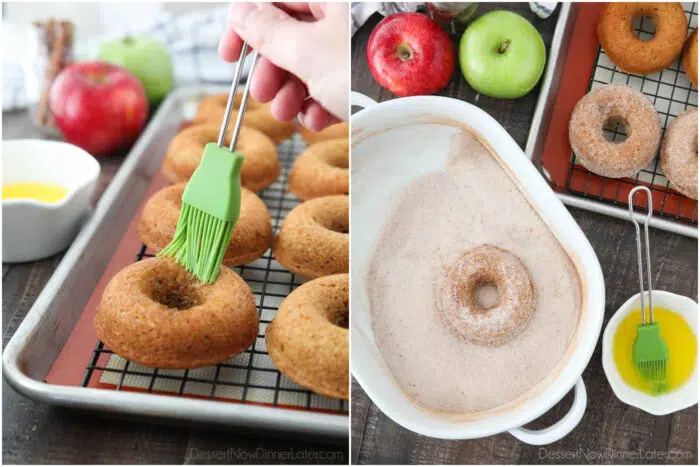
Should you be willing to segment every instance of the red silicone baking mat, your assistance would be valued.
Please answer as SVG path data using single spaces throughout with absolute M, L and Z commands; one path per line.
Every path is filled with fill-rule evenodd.
M 278 371 L 267 353 L 264 336 L 266 327 L 272 320 L 281 301 L 303 281 L 279 265 L 268 250 L 263 257 L 246 265 L 232 268 L 244 278 L 253 291 L 260 318 L 260 331 L 253 347 L 227 361 L 213 366 L 189 370 L 175 370 L 148 368 L 126 360 L 113 353 L 98 340 L 93 325 L 93 320 L 105 286 L 116 273 L 133 262 L 152 255 L 141 243 L 136 227 L 142 209 L 149 197 L 168 183 L 158 174 L 152 183 L 70 336 L 46 377 L 46 382 L 61 385 L 90 387 L 108 390 L 145 392 L 180 397 L 189 397 L 239 403 L 263 405 L 291 409 L 348 414 L 348 402 L 320 396 L 296 384 Z M 258 194 L 268 207 L 276 234 L 287 213 L 299 203 L 298 199 L 287 191 L 287 177 L 295 158 L 305 147 L 304 141 L 297 135 L 277 146 L 282 168 L 281 175 L 277 182 Z
M 672 189 L 662 172 L 657 158 L 633 178 L 612 179 L 594 174 L 578 164 L 569 143 L 568 130 L 570 117 L 577 102 L 590 90 L 611 83 L 627 85 L 640 91 L 650 98 L 655 105 L 664 131 L 677 115 L 687 109 L 697 107 L 698 91 L 691 84 L 685 74 L 679 59 L 667 70 L 644 76 L 630 75 L 619 70 L 599 47 L 596 29 L 602 3 L 582 3 L 580 7 L 566 61 L 543 151 L 542 162 L 556 190 L 610 205 L 627 207 L 627 198 L 631 189 L 639 185 L 647 186 L 652 190 L 654 212 L 658 216 L 686 224 L 697 225 L 698 217 L 698 201 L 686 197 Z M 698 27 L 698 4 L 682 3 L 689 23 L 688 34 Z M 649 19 L 641 18 L 635 21 L 635 28 L 640 38 L 647 39 L 653 34 L 654 26 Z M 615 141 L 625 137 L 624 127 L 616 126 L 604 129 L 607 139 Z M 646 207 L 646 200 L 639 196 L 634 205 Z

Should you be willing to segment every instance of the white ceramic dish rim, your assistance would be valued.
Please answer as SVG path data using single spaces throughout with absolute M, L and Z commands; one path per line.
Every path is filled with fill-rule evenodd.
M 4 154 L 8 146 L 44 145 L 49 151 L 51 146 L 61 148 L 65 154 L 72 154 L 70 157 L 77 159 L 81 164 L 85 164 L 88 172 L 78 183 L 73 186 L 68 188 L 66 195 L 59 201 L 55 203 L 50 203 L 36 199 L 22 198 L 15 198 L 2 200 L 2 204 L 7 206 L 24 205 L 32 205 L 38 207 L 57 210 L 72 202 L 76 193 L 93 183 L 99 177 L 101 166 L 93 156 L 83 149 L 79 147 L 66 142 L 59 141 L 32 139 L 12 139 L 2 141 L 3 152 Z M 31 157 L 32 152 L 30 150 L 27 157 Z M 66 164 L 71 163 L 66 160 Z M 3 160 L 6 158 L 3 154 Z
M 639 307 L 639 292 L 626 301 L 613 315 L 608 322 L 604 331 L 602 341 L 602 356 L 603 368 L 609 383 L 616 396 L 623 402 L 653 415 L 660 416 L 669 414 L 692 406 L 698 403 L 698 367 L 697 363 L 693 374 L 686 385 L 666 395 L 662 396 L 664 400 L 644 393 L 628 386 L 622 379 L 612 357 L 612 341 L 616 330 L 623 319 L 629 314 L 631 309 Z M 687 321 L 697 337 L 698 304 L 691 298 L 661 290 L 653 290 L 654 305 L 658 306 L 670 302 L 688 302 L 688 309 L 696 310 L 694 316 L 687 316 L 686 309 L 682 307 L 676 309 L 672 307 L 673 311 L 681 314 Z M 684 393 L 688 393 L 692 397 L 684 398 Z M 689 390 L 684 391 L 687 385 Z M 649 292 L 645 290 L 645 296 Z
M 411 415 L 396 408 L 396 404 L 377 389 L 376 370 L 394 380 L 383 361 L 379 364 L 382 368 L 369 368 L 375 363 L 370 352 L 378 353 L 372 337 L 366 336 L 372 349 L 366 349 L 356 343 L 366 339 L 356 322 L 351 323 L 352 335 L 358 335 L 358 340 L 351 338 L 352 354 L 351 368 L 354 376 L 381 410 L 396 422 L 413 431 L 430 436 L 447 439 L 477 438 L 507 431 L 523 441 L 533 444 L 548 444 L 568 434 L 579 422 L 585 409 L 585 390 L 581 376 L 595 348 L 602 326 L 605 298 L 604 281 L 598 260 L 589 242 L 574 220 L 521 149 L 504 129 L 486 112 L 468 103 L 446 97 L 422 96 L 391 100 L 378 104 L 357 92 L 352 94 L 352 104 L 365 108 L 352 116 L 353 149 L 359 141 L 381 130 L 414 122 L 427 122 L 426 118 L 456 121 L 469 126 L 494 148 L 512 174 L 516 174 L 522 188 L 529 193 L 537 193 L 537 197 L 529 196 L 531 202 L 570 254 L 583 281 L 582 292 L 583 304 L 579 327 L 572 343 L 561 363 L 545 380 L 552 379 L 538 393 L 517 404 L 515 408 L 491 414 L 487 413 L 480 420 L 456 421 L 421 411 L 431 422 L 430 428 Z M 575 400 L 571 410 L 562 420 L 547 429 L 536 431 L 519 428 L 543 414 L 564 397 L 572 387 L 576 387 Z M 373 121 L 383 119 L 392 123 L 374 126 Z M 415 408 L 408 398 L 402 394 L 403 398 Z

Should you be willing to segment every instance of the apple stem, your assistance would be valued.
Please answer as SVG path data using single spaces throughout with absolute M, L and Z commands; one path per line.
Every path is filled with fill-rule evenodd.
M 505 39 L 501 45 L 499 49 L 499 53 L 501 54 L 505 53 L 511 43 L 511 40 L 509 39 Z
M 122 42 L 126 45 L 132 45 L 133 41 L 133 37 L 129 35 L 123 37 Z

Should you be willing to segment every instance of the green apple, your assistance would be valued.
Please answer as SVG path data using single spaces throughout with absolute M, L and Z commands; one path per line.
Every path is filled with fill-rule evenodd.
M 459 54 L 461 70 L 468 83 L 478 92 L 495 98 L 518 98 L 532 90 L 541 77 L 546 62 L 546 52 L 544 43 L 540 34 L 528 20 L 516 13 L 508 11 L 496 10 L 485 14 L 474 21 L 466 30 L 461 38 Z
M 171 91 L 174 85 L 173 69 L 170 55 L 164 45 L 157 41 L 147 37 L 135 37 L 127 36 L 122 38 L 102 43 L 99 48 L 98 53 L 99 59 L 125 68 L 139 79 L 144 86 L 150 105 L 156 105 Z

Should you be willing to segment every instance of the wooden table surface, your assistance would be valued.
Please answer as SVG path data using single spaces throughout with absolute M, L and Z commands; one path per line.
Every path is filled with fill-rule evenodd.
M 519 441 L 508 433 L 475 440 L 455 441 L 441 440 L 419 435 L 397 425 L 377 408 L 354 379 L 352 383 L 351 462 L 364 464 L 455 463 L 469 464 L 602 463 L 662 463 L 697 464 L 698 424 L 697 406 L 666 416 L 656 417 L 620 402 L 613 393 L 605 377 L 601 362 L 601 346 L 599 342 L 583 376 L 588 394 L 588 406 L 581 422 L 569 435 L 559 442 L 543 447 L 530 446 Z M 581 210 L 568 208 L 591 242 L 600 261 L 606 284 L 606 305 L 604 326 L 617 308 L 638 291 L 634 229 L 629 222 Z M 650 235 L 654 287 L 691 297 L 697 301 L 698 280 L 696 240 L 652 228 Z M 473 103 L 486 111 L 508 130 L 512 137 L 524 148 L 537 97 L 536 90 L 521 99 L 501 100 L 476 95 L 456 69 L 454 79 L 441 94 Z M 352 43 L 352 88 L 378 101 L 394 98 L 391 93 L 380 88 L 368 70 L 365 53 L 366 45 L 371 30 L 381 18 L 377 14 L 354 35 Z M 546 44 L 550 44 L 556 18 L 541 20 L 531 13 L 526 4 L 510 5 L 506 8 L 516 10 L 528 18 L 541 32 Z M 573 398 L 570 392 L 563 401 L 527 427 L 536 429 L 547 427 L 559 420 L 571 406 Z M 478 14 L 500 6 L 481 3 Z
M 173 464 L 186 463 L 203 464 L 260 463 L 329 463 L 318 458 L 334 458 L 338 464 L 348 464 L 348 445 L 331 445 L 305 440 L 250 434 L 243 430 L 214 430 L 182 426 L 166 426 L 105 418 L 93 413 L 76 411 L 29 400 L 12 389 L 3 378 L 3 431 L 2 460 L 4 464 L 91 464 L 95 463 L 118 464 Z M 38 262 L 18 264 L 2 264 L 2 324 L 4 348 L 24 318 L 62 258 L 62 253 Z M 43 137 L 33 126 L 26 111 L 3 113 L 3 139 Z M 117 156 L 99 160 L 102 168 L 98 192 L 102 194 L 125 157 Z M 293 461 L 286 460 L 293 456 Z

